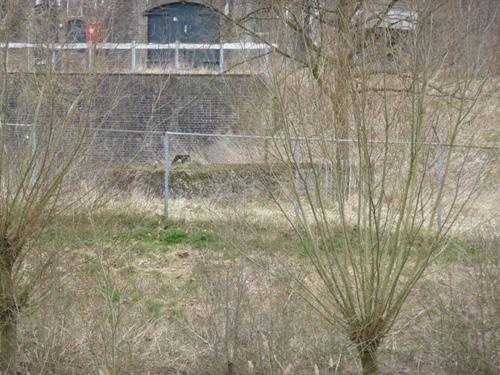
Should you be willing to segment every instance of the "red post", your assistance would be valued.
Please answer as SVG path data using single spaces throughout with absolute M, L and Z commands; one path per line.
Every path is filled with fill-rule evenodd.
M 102 26 L 100 22 L 96 21 L 94 22 L 89 22 L 86 27 L 85 34 L 86 32 L 86 39 L 88 43 L 96 44 L 98 43 L 102 43 L 103 41 L 102 30 Z

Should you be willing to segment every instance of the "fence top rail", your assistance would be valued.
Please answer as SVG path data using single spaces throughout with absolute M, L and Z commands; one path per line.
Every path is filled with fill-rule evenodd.
M 222 49 L 227 50 L 267 50 L 276 46 L 263 43 L 240 42 L 236 43 L 178 43 L 180 42 L 163 44 L 157 43 L 99 43 L 95 44 L 89 43 L 47 43 L 43 44 L 11 42 L 12 43 L 0 43 L 0 48 L 18 49 L 29 48 L 46 48 L 52 50 L 80 50 L 94 47 L 98 49 L 109 50 L 129 50 L 133 49 L 142 50 L 169 50 L 182 49 L 195 50 L 199 49 L 204 50 L 218 50 Z
M 359 143 L 359 139 L 341 139 L 316 137 L 290 136 L 268 136 L 254 135 L 232 134 L 221 134 L 199 133 L 172 132 L 168 131 L 163 134 L 170 136 L 179 136 L 225 138 L 255 139 L 268 140 L 286 140 L 303 142 L 329 142 L 341 144 L 355 144 Z M 493 150 L 500 150 L 500 147 L 476 145 L 456 144 L 450 144 L 435 142 L 421 142 L 417 144 L 421 146 L 470 149 Z M 412 142 L 400 140 L 390 140 L 386 141 L 382 140 L 367 140 L 367 144 L 386 145 L 384 144 L 393 145 L 411 145 Z
M 241 139 L 268 140 L 286 140 L 302 142 L 317 142 L 321 141 L 342 144 L 356 144 L 360 141 L 356 139 L 327 139 L 319 137 L 283 136 L 269 136 L 241 134 L 227 134 L 205 133 L 183 132 L 179 132 L 152 130 L 119 129 L 107 128 L 97 128 L 89 127 L 88 131 L 119 133 L 155 135 L 159 136 L 198 137 Z M 423 142 L 417 145 L 422 146 L 452 148 L 467 149 L 490 150 L 500 151 L 500 147 L 492 146 L 457 144 L 450 144 L 434 142 Z M 400 145 L 407 146 L 412 142 L 400 140 L 390 140 L 386 141 L 380 140 L 368 140 L 368 144 L 383 145 Z M 18 123 L 7 123 L 6 126 L 31 128 L 33 125 Z M 0 130 L 2 125 L 0 122 Z

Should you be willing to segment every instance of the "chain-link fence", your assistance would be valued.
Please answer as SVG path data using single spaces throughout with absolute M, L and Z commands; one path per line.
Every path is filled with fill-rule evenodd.
M 385 189 L 382 198 L 388 205 L 400 198 L 410 167 L 414 169 L 415 176 L 425 188 L 428 202 L 438 197 L 439 203 L 434 214 L 438 229 L 448 219 L 449 207 L 459 205 L 481 189 L 485 197 L 495 196 L 498 191 L 498 148 L 463 145 L 450 146 L 434 143 L 415 145 L 400 141 L 368 141 L 360 145 L 356 140 L 339 140 L 309 137 L 236 135 L 106 129 L 86 129 L 78 161 L 83 167 L 103 174 L 120 170 L 122 186 L 140 184 L 154 194 L 162 194 L 165 202 L 164 215 L 169 216 L 169 200 L 181 197 L 227 198 L 247 194 L 272 194 L 275 198 L 291 201 L 298 217 L 302 198 L 322 204 L 339 198 L 339 192 L 347 197 L 365 193 L 367 189 Z M 42 129 L 25 124 L 10 124 L 3 129 L 8 152 L 14 164 L 18 152 L 35 154 L 40 142 L 47 142 Z M 74 132 L 68 131 L 59 145 L 63 154 L 66 144 L 74 141 Z M 408 162 L 417 147 L 422 148 L 418 162 L 411 166 Z M 427 210 L 425 199 L 421 198 L 422 214 Z
M 211 175 L 216 181 L 211 189 L 220 192 L 224 184 L 229 192 L 238 192 L 242 189 L 269 193 L 293 200 L 297 217 L 301 199 L 306 198 L 310 205 L 313 200 L 319 205 L 339 198 L 339 193 L 347 198 L 359 194 L 367 194 L 366 189 L 380 190 L 383 183 L 383 199 L 388 206 L 400 198 L 412 167 L 415 177 L 423 187 L 427 198 L 419 197 L 422 213 L 427 210 L 430 201 L 438 199 L 435 217 L 438 229 L 449 219 L 451 207 L 458 207 L 472 196 L 481 192 L 494 192 L 498 164 L 497 149 L 490 147 L 480 147 L 468 145 L 450 145 L 434 143 L 414 144 L 402 141 L 369 141 L 360 143 L 354 139 L 330 139 L 310 137 L 278 136 L 274 137 L 170 132 L 165 134 L 164 154 L 166 198 L 165 214 L 168 215 L 168 204 L 169 192 L 176 196 L 189 194 L 190 191 L 201 191 L 195 184 L 210 185 L 206 182 L 197 182 L 194 174 L 179 187 L 178 165 L 187 161 L 195 164 L 210 165 Z M 409 164 L 415 151 L 420 155 L 413 166 Z

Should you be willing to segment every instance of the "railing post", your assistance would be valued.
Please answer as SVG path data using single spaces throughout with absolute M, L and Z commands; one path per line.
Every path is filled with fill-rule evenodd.
M 299 138 L 297 138 L 295 144 L 294 156 L 295 166 L 295 179 L 294 183 L 295 187 L 295 192 L 294 211 L 297 221 L 301 220 L 300 219 L 300 210 L 299 195 L 301 188 L 300 174 L 301 156 L 301 142 Z
M 270 50 L 269 46 L 266 46 L 264 50 L 264 64 L 265 74 L 267 74 L 268 75 L 270 71 L 269 66 L 269 58 Z
M 9 63 L 9 48 L 8 43 L 5 47 L 5 62 L 6 66 L 5 67 L 7 72 L 9 71 L 8 67 Z
M 55 71 L 56 59 L 56 52 L 55 45 L 53 42 L 51 46 L 52 52 L 52 57 L 51 55 L 52 66 Z
M 175 45 L 175 72 L 178 73 L 180 69 L 179 49 L 179 42 L 180 41 L 176 40 Z
M 436 227 L 438 232 L 442 231 L 443 226 L 442 217 L 443 213 L 442 202 L 442 188 L 444 173 L 444 161 L 443 148 L 440 146 L 438 146 L 438 151 L 436 163 L 436 187 L 438 194 L 438 200 L 436 203 Z
M 91 43 L 88 43 L 88 69 L 90 70 L 92 68 L 93 64 L 93 43 L 89 42 Z
M 223 74 L 224 72 L 224 49 L 222 41 L 220 44 L 220 49 L 219 53 L 220 55 L 219 64 L 220 74 Z
M 136 42 L 134 41 L 132 41 L 131 46 L 131 68 L 133 73 L 137 72 L 136 71 Z
M 29 46 L 26 48 L 27 56 L 27 65 L 28 69 L 31 68 L 31 54 L 30 50 L 31 46 Z M 29 45 L 31 41 L 30 34 L 28 34 L 28 43 Z
M 170 143 L 169 136 L 168 132 L 166 132 L 163 139 L 164 153 L 164 217 L 166 221 L 168 219 L 169 211 L 169 182 L 170 160 Z

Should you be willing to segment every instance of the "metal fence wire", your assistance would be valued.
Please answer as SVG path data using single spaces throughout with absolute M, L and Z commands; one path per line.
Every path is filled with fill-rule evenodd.
M 164 137 L 165 199 L 165 215 L 168 216 L 168 203 L 170 192 L 174 195 L 190 194 L 188 187 L 180 191 L 176 185 L 173 189 L 169 176 L 177 168 L 176 164 L 188 160 L 210 165 L 219 164 L 230 170 L 233 174 L 225 172 L 229 179 L 240 179 L 242 185 L 253 191 L 260 191 L 254 187 L 256 179 L 260 190 L 266 193 L 274 189 L 275 193 L 287 195 L 293 199 L 300 200 L 300 194 L 296 197 L 295 192 L 306 194 L 314 199 L 335 199 L 335 195 L 339 188 L 339 165 L 343 165 L 341 173 L 347 174 L 344 182 L 347 196 L 358 193 L 362 183 L 360 179 L 364 161 L 368 158 L 373 170 L 372 180 L 374 187 L 384 179 L 392 183 L 385 187 L 387 200 L 396 199 L 402 188 L 401 183 L 406 178 L 409 166 L 405 161 L 410 159 L 411 145 L 403 141 L 390 141 L 388 145 L 381 141 L 368 141 L 370 155 L 364 155 L 365 150 L 360 149 L 357 140 L 325 139 L 312 137 L 254 136 L 222 134 L 200 134 L 173 132 L 167 132 Z M 456 203 L 467 198 L 477 187 L 487 183 L 486 179 L 491 178 L 495 172 L 498 160 L 495 148 L 464 145 L 450 145 L 426 142 L 423 146 L 422 158 L 417 165 L 417 173 L 425 185 L 428 195 L 441 195 L 436 214 L 436 227 L 441 228 L 446 217 L 446 205 L 452 200 Z M 345 153 L 346 161 L 338 158 Z M 249 177 L 253 173 L 253 184 Z M 298 212 L 297 201 L 294 206 Z M 447 178 L 444 184 L 445 173 Z
M 126 166 L 128 171 L 138 172 L 146 170 L 159 171 L 163 181 L 157 183 L 156 193 L 163 193 L 165 218 L 169 216 L 169 201 L 174 198 L 199 196 L 213 198 L 236 196 L 247 193 L 258 194 L 272 193 L 295 202 L 293 206 L 298 217 L 301 194 L 314 199 L 334 199 L 339 189 L 339 164 L 347 176 L 344 187 L 348 195 L 356 194 L 362 187 L 360 177 L 363 167 L 359 165 L 368 157 L 373 167 L 372 179 L 375 187 L 384 178 L 392 183 L 386 186 L 385 200 L 396 199 L 409 166 L 405 164 L 411 148 L 407 142 L 393 141 L 388 144 L 377 141 L 368 141 L 369 150 L 361 150 L 356 140 L 328 140 L 312 137 L 239 135 L 235 134 L 210 134 L 110 129 L 87 129 L 78 161 L 83 166 L 104 173 Z M 443 188 L 435 219 L 439 229 L 446 217 L 446 207 L 449 202 L 460 200 L 459 189 L 465 199 L 477 185 L 486 185 L 489 190 L 496 190 L 494 181 L 498 165 L 498 148 L 427 143 L 422 145 L 425 149 L 424 156 L 417 166 L 418 172 L 430 195 L 436 196 L 442 187 L 445 173 L 447 182 Z M 34 154 L 47 140 L 42 127 L 33 127 L 28 124 L 9 124 L 1 128 L 10 164 L 15 164 L 21 155 Z M 62 155 L 76 135 L 69 129 L 58 146 Z M 339 155 L 345 155 L 345 160 L 339 160 Z

